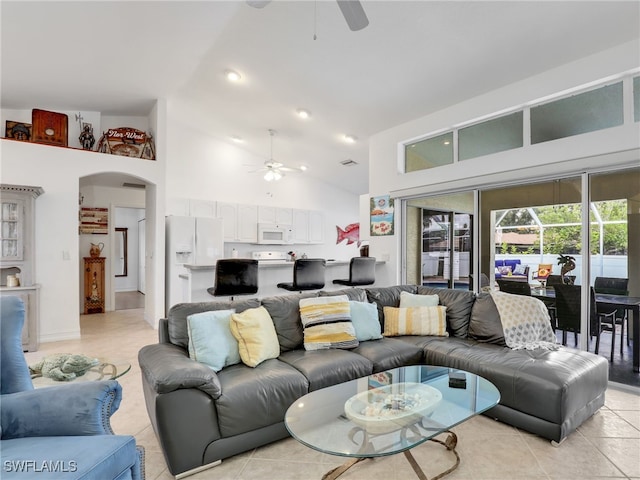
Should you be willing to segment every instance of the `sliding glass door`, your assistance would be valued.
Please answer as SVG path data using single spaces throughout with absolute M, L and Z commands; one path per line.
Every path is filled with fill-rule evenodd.
M 576 343 L 572 331 L 567 337 L 567 345 L 595 352 L 597 333 L 589 320 L 592 314 L 589 299 L 591 288 L 604 279 L 622 280 L 626 287 L 619 293 L 640 298 L 640 167 L 612 172 L 584 173 L 563 178 L 444 195 L 406 199 L 405 243 L 405 278 L 406 282 L 448 288 L 498 288 L 496 278 L 528 282 L 532 288 L 553 292 L 546 280 L 581 285 L 581 312 Z M 633 372 L 633 322 L 630 314 L 619 311 L 613 328 L 601 332 L 598 354 L 610 360 L 610 379 L 617 382 L 638 385 L 638 374 Z M 596 289 L 596 310 L 606 307 L 598 298 Z M 475 286 L 471 280 L 477 271 L 479 280 Z M 554 303 L 552 298 L 544 303 Z
M 546 274 L 561 275 L 560 256 L 573 256 L 576 260 L 576 267 L 570 274 L 579 278 L 582 264 L 581 219 L 581 205 L 582 197 L 581 176 L 550 181 L 483 190 L 480 193 L 480 270 L 494 286 L 496 278 L 520 280 L 538 285 Z
M 473 225 L 474 195 L 472 191 L 467 193 L 413 199 L 407 202 L 407 232 L 412 232 L 406 236 L 406 277 L 409 282 L 440 288 L 473 289 L 471 280 L 473 261 Z

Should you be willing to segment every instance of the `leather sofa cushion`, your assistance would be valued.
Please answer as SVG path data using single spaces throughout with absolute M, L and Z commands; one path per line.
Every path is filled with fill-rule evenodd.
M 339 290 L 327 291 L 321 290 L 318 295 L 322 297 L 329 296 L 346 295 L 350 301 L 357 301 L 366 302 L 367 298 L 366 291 L 361 288 L 353 287 Z
M 262 306 L 266 308 L 273 321 L 281 351 L 282 352 L 303 347 L 304 335 L 300 314 L 299 303 L 300 299 L 317 297 L 317 292 L 311 293 L 303 293 L 266 297 L 262 299 Z
M 378 315 L 381 327 L 384 331 L 384 313 L 383 309 L 385 306 L 392 307 L 399 307 L 400 301 L 400 295 L 402 291 L 415 294 L 417 291 L 417 285 L 400 285 L 398 286 L 369 288 L 365 289 L 368 301 L 372 303 L 376 303 L 378 311 Z
M 308 351 L 302 350 L 294 350 L 282 353 L 279 360 L 287 363 L 302 373 L 309 380 L 309 391 L 312 391 L 365 376 L 370 375 L 373 370 L 373 363 L 368 359 L 351 351 L 337 349 Z
M 506 346 L 503 329 L 499 313 L 491 295 L 488 293 L 482 293 L 477 296 L 472 309 L 469 326 L 468 337 L 483 343 L 490 343 L 502 346 Z
M 373 373 L 376 373 L 403 366 L 413 365 L 422 363 L 423 357 L 423 350 L 418 346 L 392 338 L 383 338 L 378 340 L 373 340 L 361 342 L 359 346 L 351 351 L 365 357 L 371 361 L 373 365 Z
M 216 401 L 216 406 L 220 432 L 223 437 L 229 437 L 278 423 L 282 422 L 286 411 L 293 402 L 308 392 L 309 382 L 298 370 L 277 359 L 270 359 L 263 362 L 254 368 L 248 368 L 242 364 L 233 365 L 222 370 L 218 374 L 222 388 L 222 394 Z
M 500 348 L 494 345 L 467 340 L 449 338 L 445 341 L 438 339 L 431 341 L 425 349 L 425 363 L 432 365 L 442 365 L 465 370 L 479 375 L 492 382 L 499 389 L 501 396 L 500 404 L 529 415 L 560 425 L 583 407 L 588 400 L 597 398 L 606 390 L 608 381 L 608 361 L 603 357 L 562 346 L 558 351 L 541 350 L 512 350 L 506 347 Z
M 469 322 L 472 309 L 475 299 L 475 292 L 466 290 L 441 289 L 422 286 L 417 286 L 417 294 L 430 295 L 438 294 L 440 301 L 440 305 L 446 306 L 447 330 L 451 336 L 461 338 L 467 338 Z
M 174 305 L 167 314 L 169 339 L 172 344 L 188 349 L 189 339 L 187 321 L 187 317 L 192 314 L 215 310 L 222 310 L 233 309 L 238 313 L 250 308 L 255 308 L 260 305 L 260 301 L 256 298 L 247 300 L 233 301 L 200 302 L 194 303 L 182 303 Z

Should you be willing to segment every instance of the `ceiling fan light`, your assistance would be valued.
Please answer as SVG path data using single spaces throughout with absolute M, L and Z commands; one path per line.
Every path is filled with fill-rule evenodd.
M 275 174 L 273 170 L 270 170 L 266 172 L 263 179 L 269 182 L 275 180 L 276 178 Z
M 307 119 L 310 118 L 311 114 L 308 110 L 300 108 L 296 111 L 298 116 L 303 119 Z
M 307 171 L 308 167 L 306 165 L 302 165 L 299 167 L 301 171 Z
M 281 179 L 284 175 L 284 174 L 277 170 L 276 170 L 272 172 L 273 174 L 273 179 L 276 180 L 276 181 Z
M 240 80 L 242 78 L 240 74 L 238 72 L 229 69 L 225 71 L 225 76 L 228 80 L 232 82 L 236 82 Z

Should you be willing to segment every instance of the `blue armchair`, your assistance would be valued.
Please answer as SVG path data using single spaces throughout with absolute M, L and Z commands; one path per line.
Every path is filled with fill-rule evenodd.
M 122 396 L 121 387 L 117 381 L 97 381 L 34 389 L 21 345 L 21 334 L 24 321 L 24 305 L 18 297 L 1 297 L 0 302 L 0 434 L 0 475 L 1 479 L 80 479 L 87 480 L 128 479 L 135 480 L 144 480 L 144 450 L 136 445 L 133 436 L 114 435 L 109 423 L 110 416 L 118 409 Z

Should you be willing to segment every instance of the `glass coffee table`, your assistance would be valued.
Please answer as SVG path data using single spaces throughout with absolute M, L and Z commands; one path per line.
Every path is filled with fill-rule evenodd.
M 322 478 L 328 480 L 335 479 L 358 462 L 370 458 L 403 453 L 420 480 L 428 479 L 411 453 L 411 449 L 429 440 L 441 444 L 456 457 L 452 467 L 432 479 L 437 479 L 452 472 L 459 464 L 460 458 L 456 450 L 457 436 L 449 429 L 499 404 L 500 395 L 496 387 L 484 378 L 468 372 L 443 367 L 423 366 L 410 366 L 394 369 L 311 392 L 297 400 L 286 412 L 285 425 L 292 436 L 304 445 L 321 452 L 338 456 L 351 457 L 344 464 L 326 473 Z M 448 437 L 444 440 L 433 438 L 446 432 Z

